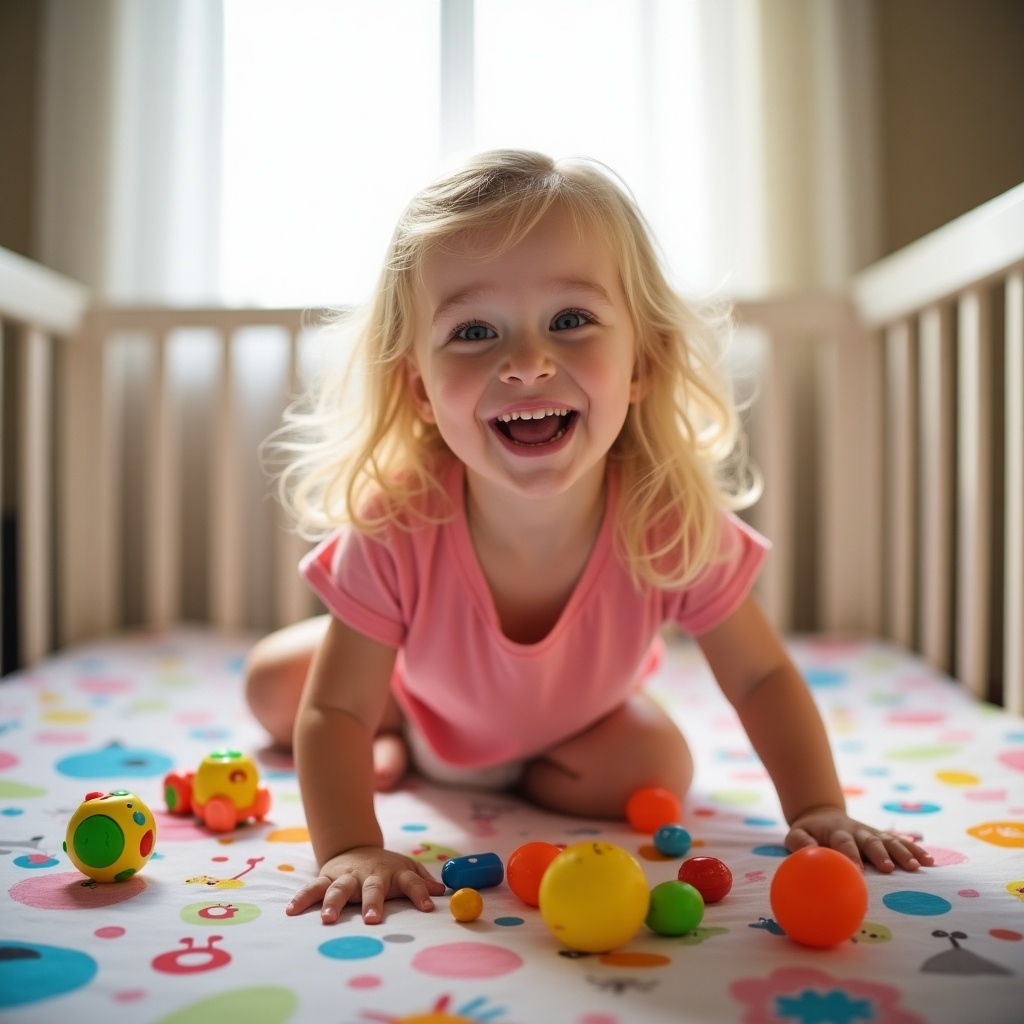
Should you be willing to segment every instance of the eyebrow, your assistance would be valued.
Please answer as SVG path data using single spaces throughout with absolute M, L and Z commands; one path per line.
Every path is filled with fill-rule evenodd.
M 474 286 L 444 298 L 437 307 L 433 315 L 432 321 L 435 325 L 453 309 L 483 300 L 493 293 L 493 289 L 483 286 Z M 585 279 L 563 278 L 550 281 L 549 290 L 554 293 L 569 291 L 588 294 L 601 301 L 611 305 L 611 299 L 606 289 L 596 282 Z

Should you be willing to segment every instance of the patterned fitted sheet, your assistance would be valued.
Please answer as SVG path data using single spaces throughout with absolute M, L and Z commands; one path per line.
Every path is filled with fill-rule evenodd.
M 773 789 L 693 645 L 674 640 L 650 689 L 684 728 L 695 754 L 698 778 L 682 812 L 696 855 L 718 856 L 734 873 L 732 892 L 708 908 L 697 931 L 673 938 L 642 931 L 611 954 L 580 955 L 565 949 L 506 884 L 485 890 L 483 915 L 468 925 L 454 921 L 443 897 L 431 915 L 391 901 L 383 924 L 366 927 L 354 911 L 326 927 L 315 912 L 288 919 L 283 906 L 315 869 L 292 764 L 265 745 L 240 696 L 240 672 L 249 639 L 184 628 L 165 634 L 128 635 L 70 650 L 0 683 L 0 1021 L 201 1024 L 226 1021 L 424 1024 L 614 1024 L 722 1021 L 800 1024 L 1024 1022 L 1024 720 L 970 699 L 958 686 L 900 650 L 878 642 L 811 637 L 789 641 L 826 720 L 852 812 L 876 825 L 921 836 L 937 865 L 916 874 L 866 872 L 869 900 L 866 922 L 852 940 L 825 951 L 795 944 L 772 917 L 768 885 L 783 856 L 784 825 Z M 443 788 L 411 778 L 404 790 L 377 799 L 387 844 L 439 869 L 449 857 L 491 851 L 503 859 L 530 839 L 566 845 L 592 839 L 616 843 L 637 857 L 651 885 L 675 877 L 681 858 L 666 858 L 630 826 L 567 818 L 537 810 L 509 795 Z M 87 792 L 129 789 L 150 807 L 158 823 L 155 852 L 142 871 L 122 883 L 98 884 L 79 874 L 62 848 L 69 819 Z M 221 835 L 166 811 L 162 782 L 168 769 L 194 769 L 208 752 L 225 746 L 253 754 L 273 800 L 268 818 Z

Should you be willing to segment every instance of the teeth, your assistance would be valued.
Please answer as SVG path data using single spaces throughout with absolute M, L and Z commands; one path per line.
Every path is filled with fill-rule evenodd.
M 527 420 L 534 419 L 540 419 L 550 416 L 564 416 L 568 414 L 568 409 L 562 408 L 545 409 L 518 411 L 505 414 L 499 418 L 500 420 L 507 423 L 519 419 Z

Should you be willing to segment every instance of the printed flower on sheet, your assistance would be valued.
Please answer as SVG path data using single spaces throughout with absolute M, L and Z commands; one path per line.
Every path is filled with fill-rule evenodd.
M 733 983 L 729 990 L 732 997 L 746 1006 L 742 1024 L 842 1024 L 926 1024 L 919 1016 L 899 1007 L 902 992 L 892 986 L 856 979 L 836 978 L 812 967 L 778 968 L 766 978 L 744 978 Z

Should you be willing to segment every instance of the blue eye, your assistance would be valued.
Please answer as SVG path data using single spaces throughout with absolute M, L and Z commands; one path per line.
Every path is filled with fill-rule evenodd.
M 552 329 L 557 331 L 572 330 L 591 322 L 591 318 L 586 314 L 578 310 L 565 310 L 557 315 L 553 320 L 551 324 Z
M 482 323 L 466 323 L 456 328 L 452 333 L 452 337 L 461 340 L 474 342 L 481 341 L 490 340 L 497 337 L 496 333 L 493 329 Z

